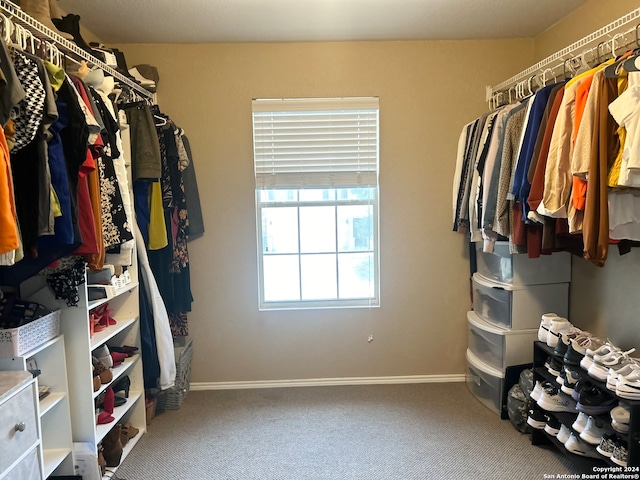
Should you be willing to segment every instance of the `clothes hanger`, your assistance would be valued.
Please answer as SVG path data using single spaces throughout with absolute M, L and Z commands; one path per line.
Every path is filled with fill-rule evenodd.
M 576 69 L 574 73 L 576 75 L 583 73 L 591 69 L 590 65 L 586 62 L 586 57 L 588 50 L 584 50 L 578 57 L 574 57 L 572 60 L 579 62 L 579 64 Z

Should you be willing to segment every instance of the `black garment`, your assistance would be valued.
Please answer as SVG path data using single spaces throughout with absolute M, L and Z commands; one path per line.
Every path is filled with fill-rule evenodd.
M 183 134 L 181 138 L 189 159 L 189 165 L 182 172 L 187 209 L 189 216 L 189 233 L 188 242 L 203 235 L 205 231 L 200 201 L 195 168 L 189 142 L 187 136 Z
M 144 389 L 148 389 L 157 388 L 160 375 L 160 366 L 157 351 L 153 312 L 151 307 L 150 300 L 146 295 L 147 288 L 144 280 L 144 276 L 138 266 L 139 292 L 139 313 L 140 323 L 141 351 L 143 362 Z

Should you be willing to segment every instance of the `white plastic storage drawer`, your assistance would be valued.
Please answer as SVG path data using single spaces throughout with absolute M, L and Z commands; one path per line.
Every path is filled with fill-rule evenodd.
M 484 277 L 497 282 L 513 285 L 532 285 L 554 283 L 565 283 L 571 281 L 571 255 L 567 252 L 557 252 L 550 255 L 542 255 L 538 258 L 530 258 L 525 254 L 510 254 L 508 242 L 496 242 L 493 253 L 484 253 L 482 242 L 476 242 L 476 257 L 477 271 Z
M 552 312 L 563 317 L 568 317 L 568 307 L 569 283 L 563 283 L 525 286 L 508 285 L 497 283 L 485 278 L 478 273 L 474 273 L 472 278 L 473 288 L 473 309 L 477 315 L 486 321 L 501 328 L 514 329 L 514 330 L 539 328 L 542 314 Z
M 480 402 L 496 414 L 501 414 L 505 380 L 504 373 L 497 370 L 483 363 L 468 349 L 466 355 L 467 362 L 466 377 L 466 383 L 469 390 Z
M 509 366 L 533 363 L 533 343 L 537 338 L 538 329 L 514 330 L 507 330 L 496 327 L 483 320 L 474 311 L 469 311 L 467 315 L 468 323 L 468 348 L 480 361 L 498 370 L 503 371 Z

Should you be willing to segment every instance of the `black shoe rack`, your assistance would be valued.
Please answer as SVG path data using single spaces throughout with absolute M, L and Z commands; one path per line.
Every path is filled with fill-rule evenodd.
M 613 398 L 617 398 L 630 406 L 630 417 L 629 430 L 628 434 L 618 433 L 620 437 L 626 439 L 628 444 L 628 467 L 640 467 L 640 401 L 619 398 L 615 393 L 607 388 L 605 382 L 601 382 L 589 376 L 587 372 L 579 366 L 570 365 L 572 369 L 577 370 L 583 378 L 587 378 L 593 383 Z M 567 455 L 580 470 L 586 472 L 593 472 L 593 466 L 607 466 L 619 468 L 621 467 L 603 455 L 600 459 L 581 456 L 568 451 L 561 442 L 543 430 L 533 429 L 531 440 L 533 445 L 542 445 L 551 444 Z M 557 359 L 560 363 L 564 364 L 562 357 L 554 355 L 554 349 L 537 340 L 534 344 L 533 364 L 534 368 L 534 382 L 547 380 L 557 386 L 556 377 L 549 372 L 544 365 L 546 361 L 550 356 Z M 571 427 L 580 412 L 571 413 L 559 412 L 544 412 L 548 415 L 554 416 L 563 424 L 568 427 L 578 435 Z M 610 425 L 611 418 L 609 413 L 597 416 Z M 560 391 L 561 396 L 566 394 Z

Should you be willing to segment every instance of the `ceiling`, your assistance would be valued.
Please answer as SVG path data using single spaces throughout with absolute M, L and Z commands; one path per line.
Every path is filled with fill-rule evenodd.
M 92 32 L 105 43 L 185 43 L 388 40 L 427 40 L 532 37 L 540 33 L 583 4 L 584 0 L 320 0 L 59 0 L 60 7 L 66 12 L 81 15 L 80 24 Z

